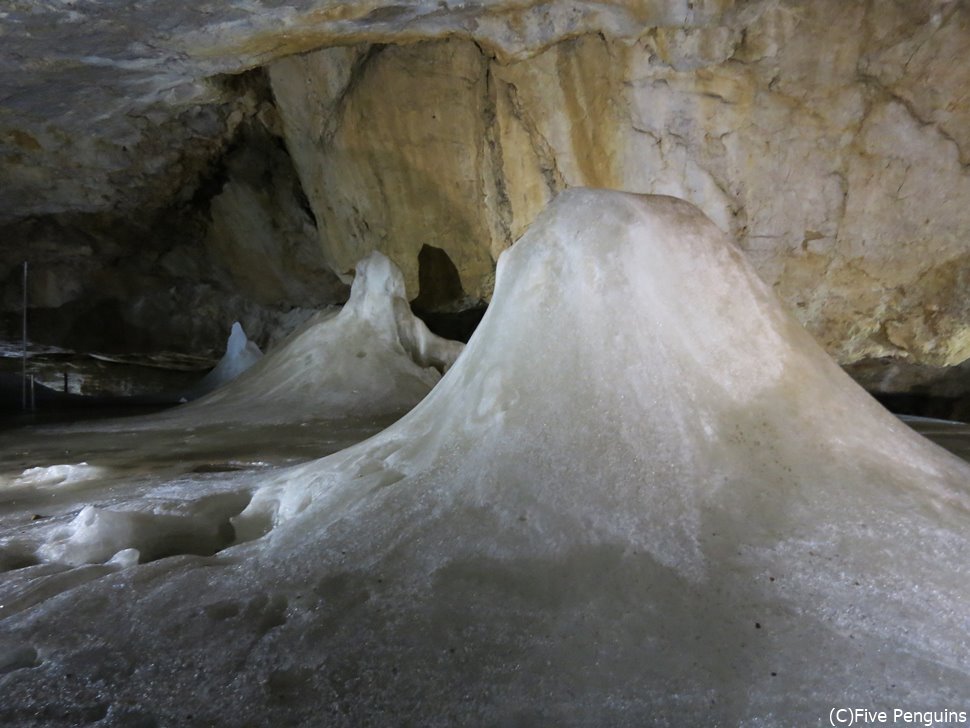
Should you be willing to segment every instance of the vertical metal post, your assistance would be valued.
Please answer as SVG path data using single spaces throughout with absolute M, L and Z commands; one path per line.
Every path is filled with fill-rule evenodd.
M 23 306 L 22 333 L 23 337 L 22 344 L 22 409 L 27 410 L 27 376 L 26 372 L 27 366 L 27 302 L 28 262 L 24 260 L 23 267 Z

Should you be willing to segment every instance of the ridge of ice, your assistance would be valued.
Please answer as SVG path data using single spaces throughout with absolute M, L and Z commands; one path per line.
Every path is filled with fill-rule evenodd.
M 127 566 L 141 558 L 149 560 L 172 554 L 185 553 L 214 553 L 225 546 L 228 536 L 223 526 L 224 520 L 201 513 L 179 514 L 137 510 L 116 510 L 88 505 L 68 524 L 52 531 L 46 542 L 38 548 L 37 555 L 41 560 L 74 566 L 109 562 Z
M 65 486 L 71 486 L 98 478 L 102 475 L 103 469 L 97 466 L 91 466 L 86 461 L 74 464 L 68 463 L 33 467 L 25 469 L 20 476 L 13 479 L 9 486 L 18 487 L 55 488 Z

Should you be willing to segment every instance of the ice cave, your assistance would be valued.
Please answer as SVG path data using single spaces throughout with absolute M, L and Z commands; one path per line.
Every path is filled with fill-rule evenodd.
M 310 726 L 941 726 L 970 724 L 970 77 L 970 7 L 958 0 L 880 3 L 788 0 L 440 2 L 293 0 L 231 4 L 15 1 L 0 9 L 0 625 L 0 726 L 120 728 Z

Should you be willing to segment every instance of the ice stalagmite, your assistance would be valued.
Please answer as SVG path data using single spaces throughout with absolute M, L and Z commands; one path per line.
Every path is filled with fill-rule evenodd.
M 136 566 L 6 621 L 12 655 L 34 654 L 35 666 L 9 673 L 1 698 L 24 712 L 46 700 L 66 716 L 79 713 L 83 691 L 61 674 L 83 675 L 108 714 L 175 724 L 181 716 L 225 726 L 254 721 L 310 725 L 778 726 L 827 724 L 832 708 L 862 706 L 883 710 L 961 710 L 970 691 L 969 466 L 911 432 L 855 386 L 788 315 L 722 234 L 693 206 L 672 198 L 576 189 L 560 195 L 500 262 L 494 300 L 459 361 L 417 408 L 383 433 L 333 456 L 268 477 L 234 525 L 241 543 L 212 559 Z
M 225 353 L 213 369 L 197 383 L 183 394 L 184 399 L 189 400 L 195 399 L 216 389 L 232 381 L 262 358 L 263 354 L 257 345 L 248 339 L 240 323 L 234 321 L 227 343 Z

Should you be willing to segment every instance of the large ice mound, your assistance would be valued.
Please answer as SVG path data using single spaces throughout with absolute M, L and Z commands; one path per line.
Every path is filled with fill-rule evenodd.
M 369 441 L 267 480 L 233 525 L 242 543 L 201 564 L 141 565 L 119 573 L 6 621 L 11 654 L 33 656 L 0 683 L 14 717 L 54 705 L 60 717 L 80 715 L 83 694 L 98 694 L 107 718 L 234 725 L 248 721 L 311 725 L 787 726 L 826 723 L 833 707 L 960 710 L 970 690 L 970 467 L 910 431 L 849 380 L 787 313 L 717 228 L 692 206 L 677 199 L 578 189 L 561 194 L 500 261 L 493 303 L 465 352 L 434 390 L 402 420 Z M 87 693 L 62 675 L 91 675 Z M 124 592 L 124 602 L 101 598 L 107 587 Z

